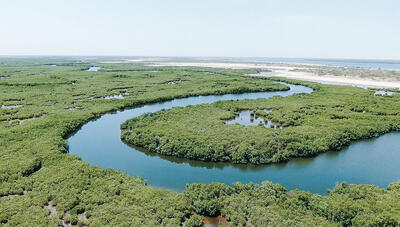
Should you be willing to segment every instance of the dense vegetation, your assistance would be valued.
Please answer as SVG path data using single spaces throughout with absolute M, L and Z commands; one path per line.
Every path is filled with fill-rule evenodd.
M 315 195 L 300 191 L 287 191 L 281 186 L 266 182 L 261 185 L 236 184 L 232 187 L 220 184 L 204 185 L 198 184 L 188 185 L 184 193 L 177 193 L 146 186 L 145 180 L 118 171 L 91 166 L 76 156 L 67 154 L 66 137 L 86 122 L 110 111 L 146 103 L 194 95 L 280 89 L 287 88 L 261 79 L 241 76 L 254 70 L 245 71 L 171 67 L 153 68 L 130 64 L 93 64 L 94 59 L 62 58 L 44 58 L 10 59 L 0 58 L 0 142 L 0 223 L 5 226 L 54 226 L 70 224 L 100 226 L 180 226 L 184 221 L 187 226 L 199 226 L 200 215 L 223 215 L 234 225 L 254 225 L 258 226 L 273 225 L 354 225 L 365 226 L 400 225 L 400 183 L 393 183 L 388 190 L 366 185 L 341 185 L 326 196 Z M 88 67 L 94 65 L 105 67 L 98 72 L 84 72 Z M 392 98 L 378 98 L 376 105 L 382 105 Z M 105 99 L 104 97 L 123 94 L 124 99 Z
M 353 141 L 377 136 L 387 132 L 400 129 L 400 96 L 396 94 L 392 96 L 376 96 L 372 90 L 344 86 L 322 85 L 314 83 L 300 82 L 313 87 L 315 91 L 311 94 L 299 94 L 288 97 L 275 97 L 271 99 L 265 99 L 234 101 L 225 101 L 212 104 L 192 106 L 183 108 L 176 108 L 142 116 L 131 120 L 122 125 L 123 132 L 122 137 L 126 142 L 163 154 L 207 161 L 231 161 L 237 163 L 248 163 L 261 164 L 287 161 L 294 157 L 307 157 L 331 150 L 339 150 Z M 226 119 L 231 119 L 238 115 L 241 110 L 251 110 L 259 116 L 277 123 L 283 127 L 282 129 L 266 128 L 262 126 L 249 127 L 237 124 L 231 125 L 225 124 Z
M 288 192 L 285 188 L 280 185 L 266 182 L 260 185 L 254 184 L 246 184 L 236 183 L 231 187 L 218 183 L 214 183 L 209 185 L 199 184 L 188 185 L 184 192 L 190 203 L 192 209 L 201 214 L 209 215 L 220 214 L 227 218 L 233 226 L 243 226 L 247 225 L 262 226 L 374 226 L 398 226 L 400 219 L 400 187 L 399 183 L 392 183 L 387 191 L 380 188 L 368 185 L 351 185 L 344 183 L 338 185 L 335 189 L 331 191 L 329 196 L 324 196 L 296 190 Z

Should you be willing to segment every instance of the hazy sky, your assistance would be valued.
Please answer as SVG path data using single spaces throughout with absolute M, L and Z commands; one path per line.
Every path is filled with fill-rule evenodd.
M 170 56 L 292 57 L 359 58 L 400 59 L 400 0 L 274 0 L 152 0 L 0 0 L 0 55 L 23 54 L 68 55 L 103 55 Z

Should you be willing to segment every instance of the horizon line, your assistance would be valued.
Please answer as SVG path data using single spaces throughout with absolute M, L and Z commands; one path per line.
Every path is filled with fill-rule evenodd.
M 89 55 L 84 55 L 76 54 L 78 55 L 60 54 L 0 54 L 0 58 L 15 57 L 121 57 L 144 58 L 212 58 L 221 59 L 234 58 L 238 59 L 243 58 L 255 58 L 278 59 L 296 59 L 319 60 L 347 60 L 370 61 L 399 61 L 400 64 L 400 59 L 386 58 L 362 58 L 340 57 L 270 57 L 262 56 L 264 57 L 258 56 L 199 56 L 189 55 L 185 56 L 185 55 L 180 56 L 168 55 Z

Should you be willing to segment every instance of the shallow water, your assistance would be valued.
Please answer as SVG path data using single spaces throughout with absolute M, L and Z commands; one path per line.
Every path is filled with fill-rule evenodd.
M 117 95 L 107 96 L 103 98 L 108 100 L 109 99 L 124 99 L 124 96 L 121 94 Z
M 331 152 L 319 155 L 315 158 L 301 159 L 295 159 L 283 164 L 259 165 L 244 165 L 224 163 L 218 163 L 195 161 L 150 153 L 141 149 L 128 146 L 120 140 L 120 125 L 127 120 L 144 114 L 174 107 L 210 103 L 223 100 L 269 98 L 277 95 L 286 96 L 296 93 L 310 93 L 312 89 L 302 86 L 290 85 L 291 90 L 275 92 L 260 92 L 241 94 L 232 94 L 217 96 L 202 96 L 179 99 L 144 106 L 111 114 L 107 114 L 96 120 L 86 124 L 74 135 L 68 139 L 70 153 L 78 155 L 91 164 L 106 168 L 117 169 L 130 174 L 145 178 L 149 185 L 159 188 L 166 188 L 182 192 L 187 183 L 203 182 L 201 183 L 222 182 L 228 184 L 239 181 L 245 183 L 250 182 L 259 183 L 266 180 L 281 184 L 289 189 L 300 189 L 322 194 L 326 194 L 328 189 L 343 181 L 360 184 L 375 184 L 385 188 L 389 183 L 399 180 L 400 166 L 398 160 L 400 160 L 400 133 L 392 133 L 384 135 L 376 139 L 354 143 L 340 152 Z
M 395 92 L 393 92 L 382 90 L 377 90 L 379 91 L 375 91 L 374 95 L 379 95 L 384 96 L 388 95 L 386 96 L 391 96 L 395 94 Z
M 1 105 L 0 109 L 1 108 L 2 109 L 12 109 L 19 108 L 23 105 Z
M 238 124 L 246 126 L 255 126 L 262 125 L 267 128 L 281 129 L 283 127 L 278 124 L 269 120 L 266 120 L 262 117 L 257 116 L 256 114 L 251 111 L 247 110 L 243 111 L 241 111 L 238 116 L 231 120 L 229 120 L 225 121 L 225 124 Z M 264 112 L 268 112 L 270 111 L 266 111 Z
M 90 72 L 96 72 L 101 69 L 102 69 L 102 67 L 92 66 L 90 67 L 85 71 Z

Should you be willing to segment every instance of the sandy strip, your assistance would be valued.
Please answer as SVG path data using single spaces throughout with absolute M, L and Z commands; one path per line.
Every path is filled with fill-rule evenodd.
M 203 67 L 216 68 L 237 69 L 252 69 L 250 68 L 265 69 L 270 68 L 271 64 L 267 64 L 261 63 L 260 64 L 254 63 L 234 63 L 214 62 L 158 62 L 158 63 L 146 65 L 149 66 L 172 66 L 187 67 L 191 66 L 196 67 Z
M 321 76 L 313 73 L 305 72 L 294 71 L 284 70 L 273 70 L 273 72 L 263 72 L 258 75 L 263 76 L 276 76 L 307 81 L 323 83 L 324 84 L 345 85 L 366 88 L 393 88 L 400 89 L 400 81 L 394 81 L 376 80 L 363 78 L 351 77 L 339 76 L 325 75 Z
M 311 64 L 294 63 L 246 63 L 212 62 L 158 62 L 147 66 L 185 66 L 218 68 L 241 69 L 249 69 L 253 68 L 258 69 L 268 69 L 273 71 L 271 72 L 260 73 L 259 76 L 276 76 L 307 81 L 317 82 L 326 84 L 343 85 L 354 86 L 366 88 L 393 88 L 400 89 L 400 81 L 376 80 L 364 78 L 340 76 L 326 75 L 321 76 L 313 73 L 297 71 L 291 71 L 294 69 L 305 69 L 311 66 Z

